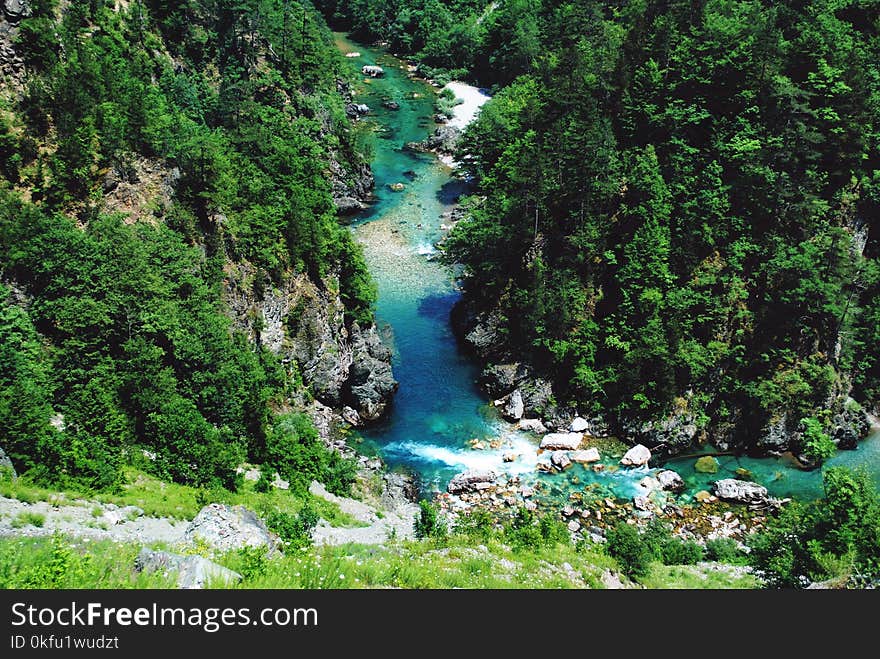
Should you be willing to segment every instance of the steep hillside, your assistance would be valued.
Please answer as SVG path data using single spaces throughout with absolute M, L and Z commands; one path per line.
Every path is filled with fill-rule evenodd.
M 395 389 L 388 352 L 372 325 L 375 291 L 359 249 L 337 219 L 337 206 L 349 211 L 365 201 L 371 186 L 366 139 L 346 114 L 348 75 L 321 16 L 300 6 L 270 2 L 136 2 L 29 0 L 5 3 L 0 26 L 0 67 L 4 81 L 0 103 L 0 430 L 0 443 L 17 468 L 43 481 L 78 483 L 100 489 L 117 487 L 125 463 L 141 464 L 160 476 L 195 485 L 236 487 L 236 466 L 245 459 L 273 463 L 291 480 L 307 484 L 314 477 L 345 491 L 352 478 L 353 464 L 326 450 L 304 412 L 317 400 L 337 409 L 356 425 L 381 417 Z
M 463 139 L 459 158 L 480 186 L 466 220 L 459 223 L 446 246 L 448 261 L 465 264 L 466 299 L 455 318 L 462 337 L 485 360 L 484 385 L 495 398 L 520 388 L 527 413 L 569 419 L 575 410 L 607 422 L 620 435 L 670 454 L 707 440 L 722 448 L 772 453 L 791 449 L 813 465 L 834 450 L 828 440 L 849 448 L 869 429 L 863 408 L 877 410 L 880 381 L 878 339 L 880 220 L 880 74 L 880 15 L 875 2 L 806 2 L 712 1 L 706 2 L 500 2 L 496 12 L 525 11 L 534 29 L 526 68 L 514 57 L 508 66 L 522 75 L 501 89 Z M 481 43 L 494 43 L 491 29 Z M 497 50 L 501 68 L 508 60 Z

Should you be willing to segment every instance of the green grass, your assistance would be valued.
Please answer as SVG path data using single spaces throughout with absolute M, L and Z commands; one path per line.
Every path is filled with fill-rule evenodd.
M 325 519 L 333 526 L 363 526 L 355 518 L 341 511 L 337 505 L 306 493 L 298 494 L 285 490 L 273 488 L 267 493 L 255 492 L 253 482 L 246 481 L 237 493 L 224 490 L 206 490 L 164 481 L 130 466 L 125 471 L 125 482 L 120 493 L 112 493 L 49 489 L 33 483 L 24 475 L 15 480 L 0 480 L 0 495 L 27 503 L 45 501 L 60 505 L 86 505 L 91 507 L 94 517 L 98 508 L 93 502 L 111 503 L 121 506 L 133 505 L 142 509 L 147 516 L 191 520 L 207 503 L 241 504 L 261 515 L 274 510 L 296 515 L 307 501 Z
M 761 584 L 757 578 L 751 574 L 738 575 L 729 570 L 727 565 L 715 564 L 708 565 L 718 565 L 722 568 L 717 570 L 699 566 L 691 566 L 681 565 L 667 566 L 654 562 L 648 575 L 639 581 L 646 587 L 652 589 L 750 589 L 759 588 Z
M 12 528 L 22 528 L 26 526 L 32 526 L 42 528 L 45 522 L 45 516 L 42 514 L 24 511 L 18 514 L 11 523 Z

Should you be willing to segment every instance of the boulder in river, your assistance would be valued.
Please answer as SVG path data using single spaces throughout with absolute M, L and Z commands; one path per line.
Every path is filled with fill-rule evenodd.
M 552 451 L 561 450 L 577 450 L 580 446 L 583 440 L 583 434 L 579 433 L 551 433 L 544 436 L 539 447 L 542 450 L 548 450 Z
M 391 100 L 387 100 L 382 102 L 382 106 L 387 109 L 394 111 L 400 110 L 400 104 L 395 101 Z
M 498 477 L 494 471 L 483 471 L 469 470 L 458 474 L 451 479 L 447 486 L 447 491 L 451 494 L 459 494 L 476 491 L 494 483 Z
M 677 472 L 667 469 L 659 471 L 656 475 L 657 481 L 659 482 L 662 489 L 666 491 L 677 492 L 682 492 L 685 488 L 685 484 L 682 478 Z
M 651 458 L 651 453 L 648 448 L 641 444 L 637 444 L 628 450 L 624 455 L 620 461 L 620 464 L 624 466 L 631 466 L 635 467 L 647 465 Z
M 279 545 L 278 538 L 271 533 L 264 522 L 255 513 L 241 505 L 232 506 L 218 503 L 213 503 L 204 507 L 192 521 L 184 532 L 184 541 L 190 544 L 201 542 L 219 551 L 237 550 L 246 547 L 268 547 L 271 551 Z
M 135 559 L 134 567 L 136 572 L 150 572 L 162 571 L 166 574 L 176 573 L 176 579 L 177 587 L 181 589 L 201 589 L 209 585 L 217 585 L 230 586 L 242 579 L 242 575 L 205 558 L 201 556 L 193 555 L 186 556 L 163 551 L 155 551 L 143 547 Z
M 756 483 L 731 479 L 723 479 L 716 481 L 713 485 L 713 491 L 718 498 L 727 501 L 746 504 L 766 504 L 769 500 L 768 492 L 767 488 Z
M 384 70 L 381 66 L 371 65 L 366 65 L 362 67 L 362 73 L 369 76 L 374 78 L 384 76 Z
M 572 461 L 581 464 L 587 464 L 597 462 L 600 460 L 600 455 L 598 449 L 594 447 L 591 447 L 585 450 L 575 450 L 570 453 L 570 457 Z
M 519 430 L 532 432 L 538 434 L 543 434 L 547 433 L 547 428 L 540 419 L 526 419 L 524 418 L 519 420 L 517 427 Z
M 551 462 L 558 470 L 562 471 L 571 465 L 571 460 L 567 452 L 559 450 L 552 453 L 551 458 Z
M 587 420 L 581 417 L 575 417 L 568 428 L 572 432 L 586 432 L 589 428 L 590 424 Z

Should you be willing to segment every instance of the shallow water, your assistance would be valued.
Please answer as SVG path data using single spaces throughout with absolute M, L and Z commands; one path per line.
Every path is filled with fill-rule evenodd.
M 616 468 L 616 459 L 609 456 L 602 461 L 608 468 L 599 472 L 576 465 L 561 475 L 537 474 L 536 465 L 549 457 L 537 455 L 537 437 L 516 431 L 501 419 L 475 385 L 477 371 L 472 361 L 461 353 L 449 326 L 449 312 L 459 296 L 449 271 L 431 259 L 437 253 L 434 245 L 441 236 L 441 214 L 449 210 L 466 186 L 432 155 L 405 152 L 404 143 L 422 140 L 436 127 L 432 120 L 435 89 L 406 75 L 405 62 L 336 34 L 337 46 L 345 52 L 358 51 L 362 55 L 351 60 L 358 69 L 367 63 L 383 66 L 386 76 L 364 82 L 355 100 L 372 108 L 365 120 L 376 128 L 375 157 L 372 166 L 376 182 L 376 202 L 354 220 L 352 230 L 357 241 L 364 246 L 366 261 L 378 285 L 377 323 L 394 354 L 393 369 L 400 386 L 388 418 L 362 433 L 367 447 L 377 451 L 390 466 L 404 468 L 418 474 L 426 490 L 442 489 L 450 477 L 466 469 L 487 469 L 518 475 L 523 480 L 540 480 L 549 494 L 564 500 L 570 491 L 595 483 L 622 499 L 645 493 L 637 483 L 653 470 Z M 702 489 L 709 489 L 713 480 L 734 476 L 737 468 L 747 469 L 776 496 L 809 499 L 822 495 L 820 472 L 804 472 L 783 459 L 723 456 L 717 474 L 699 474 L 692 468 L 696 458 L 670 461 L 666 466 L 680 472 L 688 486 L 684 499 Z M 880 432 L 876 432 L 855 451 L 842 451 L 829 461 L 827 465 L 868 466 L 880 489 Z M 498 449 L 472 450 L 468 441 L 499 439 L 503 445 Z M 381 107 L 382 100 L 396 100 L 400 105 L 398 112 Z M 505 464 L 503 456 L 508 453 L 518 454 L 517 460 Z M 399 182 L 405 189 L 396 193 L 388 186 Z

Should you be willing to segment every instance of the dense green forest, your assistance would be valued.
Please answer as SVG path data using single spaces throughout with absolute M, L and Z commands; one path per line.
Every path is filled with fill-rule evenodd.
M 295 362 L 282 359 L 234 328 L 221 296 L 225 279 L 236 267 L 248 272 L 256 295 L 291 274 L 307 275 L 318 287 L 337 287 L 351 321 L 371 322 L 375 292 L 359 249 L 337 221 L 330 190 L 329 161 L 363 163 L 363 139 L 347 119 L 338 84 L 348 76 L 321 15 L 302 5 L 268 0 L 115 3 L 101 0 L 79 3 L 33 0 L 25 17 L 15 21 L 10 45 L 20 60 L 18 68 L 5 69 L 0 114 L 0 281 L 0 442 L 19 471 L 30 470 L 35 480 L 111 489 L 119 484 L 124 462 L 139 464 L 163 477 L 200 486 L 236 487 L 235 467 L 246 459 L 271 462 L 300 482 L 317 476 L 343 487 L 352 470 L 324 448 L 309 420 L 295 409 L 305 392 Z
M 447 260 L 466 266 L 466 297 L 493 315 L 502 344 L 491 359 L 525 361 L 553 380 L 558 404 L 572 403 L 593 414 L 608 411 L 626 428 L 673 417 L 724 444 L 755 446 L 778 424 L 802 453 L 823 454 L 820 439 L 833 430 L 835 415 L 858 414 L 858 405 L 876 409 L 880 392 L 880 263 L 880 8 L 863 0 L 656 2 L 575 2 L 515 0 L 485 7 L 476 3 L 390 2 L 382 15 L 368 2 L 338 3 L 331 13 L 430 62 L 435 44 L 396 36 L 402 31 L 415 36 L 439 21 L 441 42 L 465 31 L 473 46 L 469 62 L 442 62 L 448 69 L 461 65 L 479 82 L 497 85 L 498 93 L 464 137 L 461 158 L 478 185 L 468 220 L 458 224 L 446 246 Z M 693 431 L 669 439 L 691 441 Z

